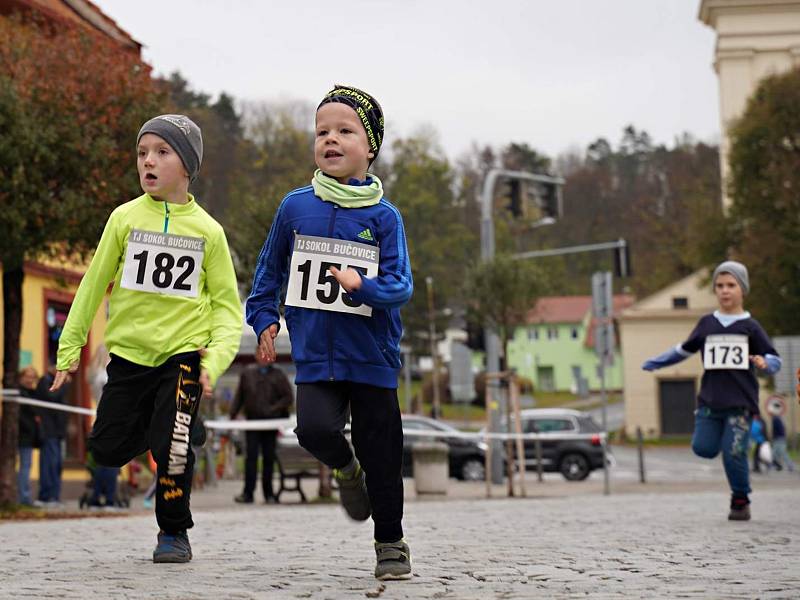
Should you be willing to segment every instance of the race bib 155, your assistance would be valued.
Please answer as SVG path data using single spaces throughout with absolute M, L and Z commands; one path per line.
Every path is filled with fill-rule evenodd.
M 346 240 L 301 235 L 295 236 L 285 305 L 371 316 L 372 308 L 349 298 L 334 276 L 328 270 L 333 265 L 342 271 L 350 267 L 369 279 L 378 275 L 379 255 L 379 247 Z

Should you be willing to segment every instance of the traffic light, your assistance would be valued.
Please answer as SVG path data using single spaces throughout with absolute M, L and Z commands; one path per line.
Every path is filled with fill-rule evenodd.
M 506 207 L 514 218 L 519 218 L 523 216 L 521 181 L 517 179 L 508 179 L 508 199 L 509 201 Z
M 543 217 L 549 217 L 555 219 L 562 217 L 562 212 L 559 185 L 555 183 L 545 183 L 539 185 L 540 193 L 541 210 Z
M 632 276 L 632 268 L 630 258 L 630 245 L 624 240 L 620 240 L 621 244 L 620 246 L 614 249 L 614 272 L 616 277 L 621 278 Z

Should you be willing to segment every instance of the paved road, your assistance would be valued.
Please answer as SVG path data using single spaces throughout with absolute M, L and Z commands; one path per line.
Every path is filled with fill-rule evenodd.
M 391 582 L 383 589 L 372 576 L 371 526 L 351 524 L 336 505 L 258 505 L 219 510 L 202 509 L 198 493 L 195 529 L 190 532 L 196 559 L 189 565 L 154 565 L 150 561 L 156 526 L 150 514 L 119 518 L 0 523 L 0 598 L 106 599 L 110 598 L 207 599 L 343 599 L 374 597 L 389 599 L 602 598 L 797 598 L 800 587 L 800 505 L 797 487 L 763 486 L 754 495 L 754 521 L 736 524 L 726 520 L 727 494 L 722 491 L 683 493 L 587 495 L 564 498 L 443 500 L 410 502 L 406 506 L 406 532 L 414 557 L 415 578 L 407 582 Z

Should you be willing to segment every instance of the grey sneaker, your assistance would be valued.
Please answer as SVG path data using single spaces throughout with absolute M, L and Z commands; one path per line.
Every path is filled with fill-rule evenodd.
M 350 518 L 357 521 L 366 521 L 371 515 L 371 507 L 366 485 L 365 474 L 358 463 L 356 463 L 355 473 L 350 477 L 345 477 L 340 470 L 334 468 L 333 473 L 339 489 L 339 495 L 341 504 Z
M 383 543 L 375 542 L 376 559 L 375 577 L 380 580 L 398 580 L 409 579 L 412 577 L 411 570 L 411 559 L 409 546 L 402 538 L 399 542 Z
M 185 563 L 191 561 L 192 557 L 192 552 L 187 533 L 185 530 L 174 534 L 168 534 L 162 531 L 158 532 L 158 542 L 153 554 L 153 563 Z

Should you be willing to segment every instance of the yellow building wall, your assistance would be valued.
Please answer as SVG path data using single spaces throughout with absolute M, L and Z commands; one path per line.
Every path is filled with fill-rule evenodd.
M 23 283 L 22 298 L 23 302 L 22 323 L 20 338 L 20 356 L 21 366 L 33 365 L 40 376 L 47 370 L 46 321 L 46 304 L 48 295 L 56 296 L 67 295 L 73 297 L 79 285 L 74 276 L 81 276 L 84 271 L 84 266 L 66 263 L 66 270 L 71 275 L 69 280 L 55 272 L 48 275 L 47 270 L 36 267 L 26 268 L 26 274 Z M 94 356 L 97 347 L 103 342 L 107 320 L 107 298 L 99 307 L 90 331 L 87 347 L 89 357 Z M 0 335 L 4 335 L 4 325 L 2 311 L 0 311 Z M 0 373 L 2 370 L 3 348 L 0 344 Z M 0 296 L 0 305 L 2 305 L 2 296 Z M 3 285 L 0 281 L 0 292 Z
M 622 353 L 625 409 L 625 431 L 628 436 L 636 436 L 636 427 L 640 427 L 645 437 L 660 437 L 661 418 L 659 404 L 659 380 L 670 379 L 695 379 L 695 389 L 698 390 L 703 371 L 701 361 L 695 356 L 673 366 L 653 372 L 642 371 L 641 366 L 645 360 L 665 351 L 686 339 L 702 315 L 714 311 L 718 305 L 711 289 L 708 270 L 701 270 L 668 286 L 651 296 L 643 299 L 624 311 L 619 318 Z M 672 308 L 675 297 L 685 298 L 689 306 L 685 309 Z

